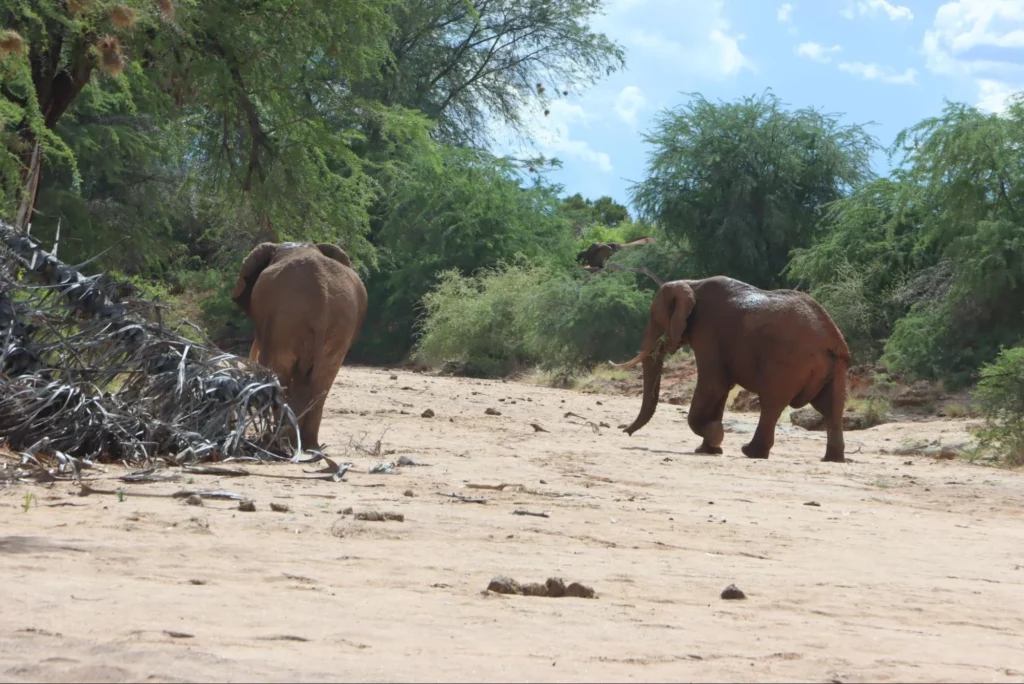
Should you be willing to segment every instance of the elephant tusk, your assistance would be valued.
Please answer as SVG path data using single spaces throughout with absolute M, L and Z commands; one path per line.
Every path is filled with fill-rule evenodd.
M 648 354 L 645 352 L 640 352 L 638 355 L 629 361 L 619 364 L 609 361 L 610 365 L 616 368 L 629 368 L 634 366 L 641 362 Z

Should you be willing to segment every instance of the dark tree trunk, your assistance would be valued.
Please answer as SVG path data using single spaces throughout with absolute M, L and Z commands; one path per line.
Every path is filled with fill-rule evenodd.
M 30 54 L 34 86 L 46 128 L 53 130 L 74 100 L 89 81 L 95 64 L 89 50 L 95 36 L 85 35 L 77 40 L 70 63 L 62 70 L 57 71 L 64 37 L 56 37 L 51 45 L 43 52 Z M 21 195 L 15 222 L 17 229 L 26 230 L 31 222 L 39 191 L 43 159 L 41 143 L 36 134 L 26 128 L 21 131 L 22 138 L 28 143 L 27 151 L 22 155 Z

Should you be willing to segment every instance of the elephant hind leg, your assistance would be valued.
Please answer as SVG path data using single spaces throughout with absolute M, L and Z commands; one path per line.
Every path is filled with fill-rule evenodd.
M 761 406 L 759 422 L 750 441 L 741 447 L 741 451 L 749 458 L 762 459 L 767 459 L 774 444 L 775 433 L 778 420 L 787 404 L 784 400 L 778 400 L 761 394 L 760 399 Z
M 843 417 L 845 408 L 846 390 L 846 363 L 836 362 L 833 377 L 825 385 L 820 393 L 811 401 L 811 405 L 822 414 L 825 420 L 827 432 L 827 443 L 825 456 L 822 460 L 828 462 L 845 462 L 845 444 L 843 432 Z
M 309 373 L 307 385 L 308 389 L 304 404 L 304 414 L 299 422 L 301 436 L 304 449 L 320 449 L 319 430 L 322 420 L 322 416 L 327 397 L 341 367 L 341 360 L 320 354 L 315 361 Z
M 731 386 L 724 383 L 720 384 L 702 383 L 699 374 L 688 417 L 688 423 L 692 431 L 703 438 L 702 444 L 695 450 L 696 453 L 717 454 L 722 454 L 723 450 L 721 446 L 724 438 L 724 429 L 722 421 L 726 403 Z

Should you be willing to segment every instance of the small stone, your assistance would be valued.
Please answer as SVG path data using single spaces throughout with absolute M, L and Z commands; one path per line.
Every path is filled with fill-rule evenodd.
M 432 418 L 436 415 L 432 409 L 428 408 L 422 412 L 421 417 L 426 418 Z
M 206 580 L 198 579 L 190 579 L 189 582 L 190 584 L 199 586 L 207 584 Z
M 540 596 L 544 597 L 548 596 L 548 590 L 546 584 L 534 583 L 529 583 L 521 587 L 523 594 L 527 596 Z
M 270 509 L 275 512 L 286 513 L 290 511 L 290 507 L 288 505 L 279 503 L 272 502 L 270 505 Z
M 256 507 L 254 501 L 250 500 L 241 500 L 238 506 L 238 510 L 244 512 L 256 512 Z
M 352 507 L 346 507 L 340 511 L 341 516 L 342 515 L 350 515 L 354 512 Z
M 398 378 L 398 376 L 393 374 L 391 375 L 390 376 L 390 380 L 397 380 Z
M 491 408 L 487 408 L 485 411 L 485 414 L 490 415 L 496 416 L 500 416 L 501 412 L 495 409 Z
M 359 513 L 354 516 L 356 520 L 373 521 L 382 521 L 384 516 L 376 511 L 364 511 Z
M 414 497 L 415 495 L 413 491 L 414 490 L 408 489 L 404 491 L 403 495 L 407 497 Z
M 504 594 L 522 594 L 522 589 L 518 582 L 513 579 L 506 577 L 500 576 L 492 579 L 488 585 L 487 590 L 497 593 Z
M 553 578 L 548 579 L 546 582 L 547 595 L 553 598 L 564 597 L 566 590 L 566 586 L 564 582 L 561 578 Z
M 591 599 L 595 597 L 595 592 L 592 588 L 576 582 L 572 582 L 565 590 L 565 596 L 578 598 Z
M 819 503 L 815 501 L 808 501 L 802 505 L 816 507 L 820 507 L 820 503 Z
M 193 506 L 203 506 L 203 500 L 201 496 L 197 494 L 192 494 L 186 498 L 186 504 Z
M 404 514 L 400 513 L 389 512 L 385 512 L 382 517 L 385 521 L 389 521 L 404 522 Z
M 721 593 L 721 598 L 727 600 L 743 600 L 747 598 L 744 592 L 733 584 L 729 584 Z

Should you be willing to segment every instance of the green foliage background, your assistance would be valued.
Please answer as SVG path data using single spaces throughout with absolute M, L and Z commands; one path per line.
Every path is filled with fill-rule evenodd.
M 370 294 L 369 314 L 350 361 L 391 364 L 412 358 L 478 375 L 499 375 L 536 365 L 563 375 L 582 373 L 604 360 L 628 358 L 637 350 L 655 281 L 725 274 L 765 288 L 792 287 L 808 290 L 825 305 L 847 337 L 857 361 L 958 387 L 976 383 L 1005 444 L 1014 444 L 1012 390 L 996 381 L 1018 357 L 1024 326 L 1024 96 L 998 116 L 956 102 L 900 134 L 888 149 L 895 170 L 880 178 L 868 163 L 879 144 L 862 125 L 810 108 L 792 109 L 770 91 L 729 102 L 712 102 L 697 93 L 661 113 L 644 138 L 650 152 L 646 173 L 629 193 L 634 212 L 608 197 L 586 198 L 545 179 L 558 160 L 499 157 L 490 147 L 496 124 L 530 137 L 527 113 L 543 111 L 553 99 L 575 95 L 626 64 L 624 49 L 590 27 L 602 0 L 437 0 L 269 0 L 257 3 L 183 0 L 9 0 L 0 10 L 0 215 L 12 222 L 30 206 L 33 235 L 57 246 L 62 259 L 123 274 L 203 327 L 222 345 L 245 349 L 250 326 L 228 297 L 241 259 L 260 240 L 336 242 L 350 252 Z M 645 236 L 655 240 L 617 251 L 604 273 L 590 274 L 576 266 L 576 254 L 593 242 L 630 242 Z M 41 171 L 37 198 L 30 191 L 35 168 Z

